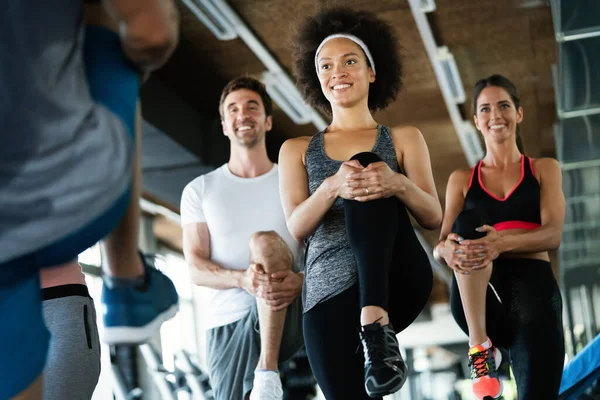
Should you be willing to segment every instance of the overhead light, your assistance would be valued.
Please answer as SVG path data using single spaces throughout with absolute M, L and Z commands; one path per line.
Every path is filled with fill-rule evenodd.
M 517 5 L 518 8 L 532 8 L 543 7 L 547 5 L 545 0 L 522 0 L 520 4 Z
M 299 101 L 299 97 L 293 92 L 288 90 L 278 77 L 278 75 L 271 72 L 266 72 L 262 74 L 262 79 L 268 93 L 272 98 L 294 123 L 299 124 L 307 124 L 309 121 L 305 114 L 304 105 Z
M 315 119 L 313 114 L 314 110 L 304 102 L 298 90 L 291 80 L 284 74 L 267 71 L 262 74 L 262 81 L 265 85 L 267 91 L 272 98 L 278 105 L 288 116 L 293 122 L 300 125 L 314 122 L 318 129 L 324 129 L 327 125 L 323 120 L 320 125 Z
M 441 59 L 447 59 L 449 52 L 440 48 L 436 43 L 427 17 L 421 8 L 422 4 L 422 0 L 408 0 L 408 4 L 416 23 L 428 57 L 436 77 L 449 115 L 469 165 L 473 165 L 474 154 L 469 138 L 470 133 L 464 133 L 465 127 L 465 122 L 456 105 L 456 100 L 461 98 L 457 89 L 453 95 L 450 87 L 450 80 L 454 81 L 454 78 L 450 78 L 452 67 L 448 65 L 448 73 L 443 69 Z M 462 88 L 462 83 L 454 86 Z M 456 80 L 460 83 L 460 77 Z M 456 73 L 457 78 L 459 73 Z
M 469 165 L 470 166 L 474 166 L 477 162 L 483 158 L 485 154 L 479 138 L 478 132 L 473 124 L 468 121 L 463 121 L 461 125 L 462 125 L 458 132 L 458 136 Z
M 327 124 L 321 115 L 315 110 L 304 102 L 293 81 L 275 58 L 253 32 L 225 0 L 182 0 L 207 28 L 211 30 L 219 40 L 229 40 L 237 37 L 241 38 L 268 70 L 263 73 L 262 79 L 270 96 L 289 117 L 295 124 L 302 124 L 313 123 L 320 131 L 326 128 Z
M 427 18 L 422 8 L 422 0 L 408 0 L 409 5 L 429 59 L 436 77 L 444 102 L 462 148 L 469 165 L 473 165 L 477 160 L 478 150 L 481 146 L 472 139 L 477 137 L 474 127 L 468 127 L 457 107 L 457 103 L 465 101 L 464 91 L 458 70 L 453 57 L 447 48 L 441 47 L 437 45 Z M 470 132 L 475 131 L 475 134 Z
M 188 7 L 204 24 L 219 40 L 231 40 L 238 37 L 233 23 L 217 4 L 210 0 L 182 0 Z
M 435 0 L 421 0 L 420 7 L 421 11 L 425 13 L 432 12 L 436 10 L 436 5 Z
M 466 98 L 461 78 L 453 55 L 445 45 L 437 48 L 437 58 L 439 61 L 444 74 L 447 85 L 447 89 L 449 90 L 451 96 L 455 103 L 460 104 L 465 102 Z

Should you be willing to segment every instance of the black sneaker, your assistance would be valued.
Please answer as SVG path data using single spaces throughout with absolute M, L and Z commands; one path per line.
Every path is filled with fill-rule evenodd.
M 403 360 L 399 349 L 399 345 L 391 323 L 382 327 L 377 321 L 373 323 L 363 326 L 360 336 L 363 347 L 365 362 L 365 387 L 367 394 L 371 397 L 380 397 L 391 394 L 399 390 L 405 382 L 407 377 L 407 367 Z

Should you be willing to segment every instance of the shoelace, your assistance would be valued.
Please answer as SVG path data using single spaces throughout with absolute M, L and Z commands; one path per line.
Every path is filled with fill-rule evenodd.
M 363 333 L 366 345 L 364 349 L 364 356 L 367 363 L 375 361 L 375 362 L 380 361 L 384 359 L 386 355 L 387 344 L 385 335 L 385 331 L 382 329 L 377 329 L 379 330 L 368 332 Z
M 472 375 L 472 379 L 474 379 L 489 375 L 490 369 L 495 367 L 493 357 L 489 357 L 491 362 L 488 365 L 488 357 L 489 353 L 493 349 L 488 349 L 481 352 L 475 353 L 470 355 L 469 366 L 473 367 Z

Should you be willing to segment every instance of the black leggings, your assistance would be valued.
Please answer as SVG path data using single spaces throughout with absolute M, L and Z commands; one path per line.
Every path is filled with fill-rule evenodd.
M 557 399 L 561 380 L 565 353 L 562 319 L 562 299 L 549 262 L 530 259 L 515 259 L 501 258 L 494 261 L 493 270 L 490 282 L 502 302 L 501 304 L 492 288 L 488 286 L 486 302 L 486 326 L 488 335 L 495 346 L 508 349 L 520 400 Z M 452 313 L 456 321 L 463 331 L 468 334 L 468 329 L 456 280 L 453 279 L 450 298 Z
M 424 308 L 430 296 L 433 278 L 430 262 L 413 229 L 406 208 L 395 197 L 362 203 L 348 200 L 344 201 L 347 235 L 357 263 L 358 283 L 345 291 L 317 305 L 304 314 L 303 327 L 306 349 L 313 372 L 327 400 L 371 399 L 364 390 L 364 360 L 359 340 L 360 318 L 361 308 L 366 305 L 379 305 L 388 311 L 390 320 L 396 332 L 402 331 L 412 323 Z M 353 157 L 365 166 L 381 159 L 372 153 L 361 153 Z

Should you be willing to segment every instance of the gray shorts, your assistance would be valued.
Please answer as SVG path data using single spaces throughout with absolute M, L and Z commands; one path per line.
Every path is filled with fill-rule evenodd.
M 90 400 L 98 382 L 100 371 L 100 346 L 96 321 L 96 313 L 93 301 L 84 285 L 65 285 L 42 290 L 45 298 L 42 304 L 45 323 L 51 334 L 50 346 L 46 364 L 43 374 L 43 381 L 44 400 Z
M 207 333 L 207 362 L 210 380 L 215 400 L 242 400 L 252 389 L 255 369 L 259 361 L 261 341 L 260 343 L 259 323 L 257 306 L 255 304 L 248 314 L 236 322 L 211 329 Z M 291 358 L 304 344 L 302 332 L 302 303 L 300 296 L 288 307 L 282 338 L 279 361 L 281 363 Z

